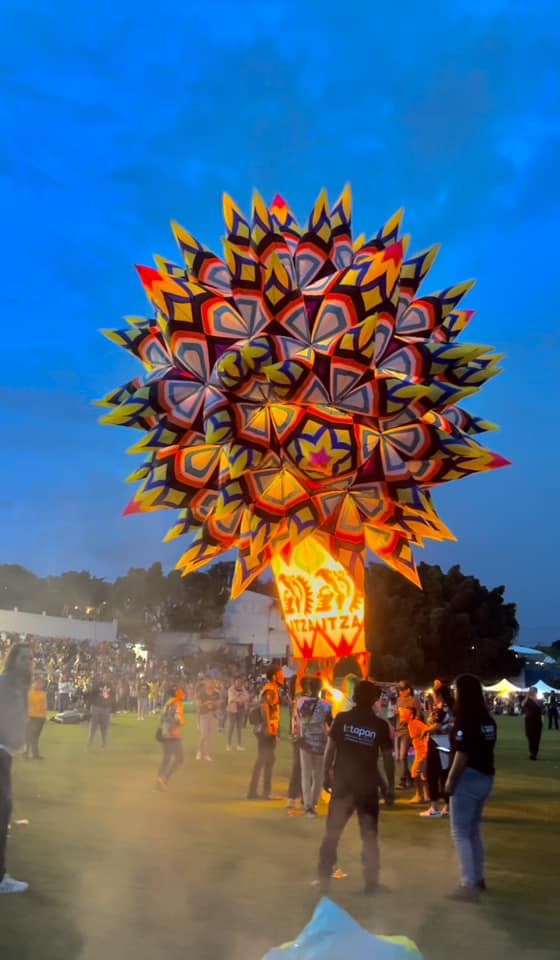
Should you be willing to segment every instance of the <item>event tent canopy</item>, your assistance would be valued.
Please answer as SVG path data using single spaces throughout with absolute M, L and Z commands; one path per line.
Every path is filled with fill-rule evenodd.
M 538 693 L 541 694 L 557 693 L 558 691 L 554 688 L 542 680 L 538 680 L 533 686 L 537 689 Z
M 504 677 L 503 679 L 490 686 L 485 686 L 484 689 L 487 692 L 494 692 L 501 695 L 522 692 L 522 688 L 519 687 L 512 683 Z

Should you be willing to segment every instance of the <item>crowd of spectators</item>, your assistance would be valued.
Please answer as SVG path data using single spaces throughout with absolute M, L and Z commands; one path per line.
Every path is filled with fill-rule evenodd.
M 143 714 L 157 712 L 162 709 L 171 688 L 180 687 L 184 692 L 187 704 L 194 706 L 197 696 L 197 686 L 202 676 L 214 676 L 219 693 L 224 714 L 227 704 L 227 691 L 235 675 L 242 672 L 248 693 L 251 697 L 258 684 L 257 669 L 248 672 L 245 661 L 238 667 L 225 660 L 223 665 L 207 664 L 201 672 L 201 657 L 159 658 L 121 642 L 113 644 L 92 644 L 87 641 L 81 642 L 66 638 L 50 638 L 27 636 L 26 641 L 32 648 L 35 675 L 43 676 L 46 686 L 49 711 L 63 712 L 69 710 L 87 711 L 89 690 L 100 680 L 108 681 L 113 691 L 113 707 L 116 712 L 141 710 Z M 0 671 L 11 644 L 21 639 L 19 635 L 4 633 L 0 638 Z

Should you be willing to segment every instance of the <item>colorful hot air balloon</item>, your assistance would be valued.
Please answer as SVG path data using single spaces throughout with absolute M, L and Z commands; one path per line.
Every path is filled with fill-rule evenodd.
M 367 660 L 363 624 L 363 586 L 366 548 L 420 586 L 412 550 L 426 539 L 455 539 L 436 513 L 431 492 L 436 485 L 508 463 L 479 444 L 477 436 L 495 426 L 466 412 L 459 404 L 498 372 L 499 357 L 489 347 L 455 342 L 474 314 L 458 305 L 473 284 L 467 281 L 424 296 L 417 293 L 436 256 L 435 246 L 407 258 L 408 237 L 399 238 L 401 213 L 396 214 L 370 239 L 351 237 L 351 195 L 348 186 L 331 210 L 323 190 L 305 227 L 299 225 L 286 202 L 278 195 L 269 208 L 256 193 L 250 221 L 227 195 L 223 204 L 227 231 L 222 260 L 175 223 L 173 229 L 185 265 L 156 256 L 156 268 L 138 268 L 151 308 L 150 318 L 128 318 L 128 328 L 105 333 L 144 363 L 145 374 L 108 394 L 100 403 L 110 409 L 101 422 L 138 428 L 143 435 L 131 451 L 145 454 L 145 463 L 128 478 L 141 483 L 124 513 L 170 508 L 180 512 L 166 539 L 195 534 L 177 565 L 187 575 L 233 548 L 238 551 L 231 596 L 236 597 L 271 564 L 297 659 L 332 662 L 345 655 L 357 653 L 365 673 Z

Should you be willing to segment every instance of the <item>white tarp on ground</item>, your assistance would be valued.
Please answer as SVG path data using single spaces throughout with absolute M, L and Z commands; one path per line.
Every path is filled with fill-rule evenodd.
M 422 956 L 413 942 L 409 938 L 397 936 L 393 937 L 377 936 L 366 931 L 347 913 L 330 900 L 323 898 L 317 907 L 310 922 L 295 940 L 268 952 L 262 960 L 343 960 L 413 960 L 423 960 Z
M 487 692 L 494 692 L 499 694 L 510 693 L 516 693 L 523 692 L 523 688 L 521 688 L 512 683 L 505 678 L 490 686 L 485 686 L 484 689 Z

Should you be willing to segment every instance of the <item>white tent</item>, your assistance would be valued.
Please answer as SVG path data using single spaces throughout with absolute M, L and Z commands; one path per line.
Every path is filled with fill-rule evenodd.
M 557 693 L 558 691 L 542 680 L 538 680 L 533 686 L 537 689 L 539 695 L 544 695 L 552 693 Z
M 484 691 L 491 693 L 496 693 L 502 696 L 508 694 L 523 692 L 521 688 L 515 685 L 505 678 L 504 678 L 491 686 L 484 686 Z

